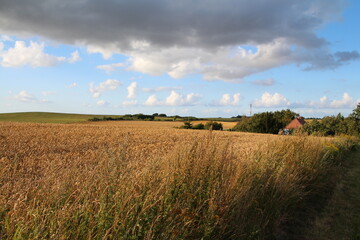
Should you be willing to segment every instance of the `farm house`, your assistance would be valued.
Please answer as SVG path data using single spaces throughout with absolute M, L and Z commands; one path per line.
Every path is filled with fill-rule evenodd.
M 303 117 L 299 116 L 298 116 L 292 120 L 283 130 L 283 134 L 288 135 L 286 134 L 290 134 L 294 129 L 297 129 L 301 127 L 306 123 Z

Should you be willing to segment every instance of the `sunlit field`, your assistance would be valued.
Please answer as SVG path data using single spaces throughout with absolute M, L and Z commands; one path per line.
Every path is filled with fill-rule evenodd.
M 159 122 L 121 121 L 68 124 L 0 123 L 0 239 L 215 239 L 268 239 L 286 234 L 287 225 L 296 223 L 296 213 L 308 207 L 318 196 L 322 196 L 332 185 L 332 176 L 342 159 L 342 153 L 352 145 L 351 138 L 332 138 L 298 137 L 218 131 L 178 129 L 182 122 Z

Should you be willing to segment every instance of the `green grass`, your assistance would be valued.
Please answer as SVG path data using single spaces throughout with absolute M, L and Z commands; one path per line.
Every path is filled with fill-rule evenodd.
M 61 113 L 39 112 L 21 112 L 19 113 L 1 113 L 0 116 L 0 121 L 17 122 L 23 122 L 46 123 L 70 123 L 83 122 L 88 121 L 88 119 L 96 117 L 101 118 L 106 115 L 72 114 Z M 111 116 L 114 117 L 121 117 L 119 116 Z
M 103 118 L 104 116 L 109 117 L 123 117 L 123 115 L 102 115 L 80 114 L 54 113 L 49 112 L 20 112 L 16 113 L 0 113 L 0 121 L 15 122 L 22 122 L 45 123 L 70 123 L 85 122 L 93 118 Z M 236 121 L 239 119 L 225 118 L 200 118 L 204 120 L 223 121 L 227 121 L 229 122 Z M 155 121 L 172 121 L 175 119 L 172 117 L 155 117 Z M 177 121 L 182 121 L 182 118 L 178 118 Z

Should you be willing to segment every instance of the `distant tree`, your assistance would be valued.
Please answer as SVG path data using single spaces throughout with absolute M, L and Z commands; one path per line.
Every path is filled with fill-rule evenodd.
M 272 112 L 266 112 L 255 114 L 250 118 L 241 118 L 241 120 L 232 130 L 239 131 L 251 132 L 262 133 L 267 133 L 278 134 L 279 130 L 285 127 L 297 114 L 288 109 L 280 111 Z
M 321 124 L 318 120 L 314 119 L 312 121 L 307 123 L 303 126 L 303 130 L 309 134 L 319 134 L 321 132 L 321 128 L 322 128 Z
M 321 121 L 314 120 L 310 123 L 305 124 L 304 129 L 308 134 L 315 135 L 322 135 L 329 136 L 344 134 L 358 136 L 360 136 L 360 104 L 358 104 L 351 114 L 346 118 L 340 113 L 336 116 L 328 116 L 324 117 Z
M 342 117 L 338 115 L 337 117 L 333 116 L 327 116 L 322 119 L 321 124 L 321 130 L 326 136 L 329 135 L 333 135 L 341 133 L 339 130 L 339 124 L 341 123 L 342 119 Z
M 193 124 L 192 129 L 205 129 L 205 125 L 201 123 L 198 124 L 194 125 Z
M 349 128 L 348 131 L 352 133 L 352 135 L 360 136 L 360 104 L 359 102 L 357 106 L 349 116 L 347 119 L 348 127 Z
M 192 123 L 189 121 L 184 121 L 184 125 L 179 128 L 186 129 L 191 129 L 192 127 Z
M 167 115 L 162 113 L 162 114 L 157 115 L 160 117 L 167 117 Z
M 214 121 L 210 121 L 205 124 L 204 128 L 210 130 L 208 129 L 215 130 L 223 130 L 223 126 L 222 123 L 216 122 Z
M 360 101 L 357 105 L 357 106 L 350 115 L 350 117 L 360 121 Z
M 284 128 L 284 127 L 292 121 L 298 114 L 294 112 L 289 109 L 285 109 L 287 110 L 283 110 L 274 112 L 274 117 L 278 126 L 276 126 L 280 129 Z

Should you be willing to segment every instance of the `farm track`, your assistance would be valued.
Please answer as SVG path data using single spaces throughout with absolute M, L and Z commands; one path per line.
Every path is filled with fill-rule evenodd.
M 320 215 L 315 219 L 313 228 L 310 229 L 306 237 L 307 239 L 328 240 L 356 240 L 360 239 L 360 151 L 359 149 L 349 156 L 349 161 L 345 164 L 346 171 L 341 181 L 337 183 L 333 194 L 328 204 Z

